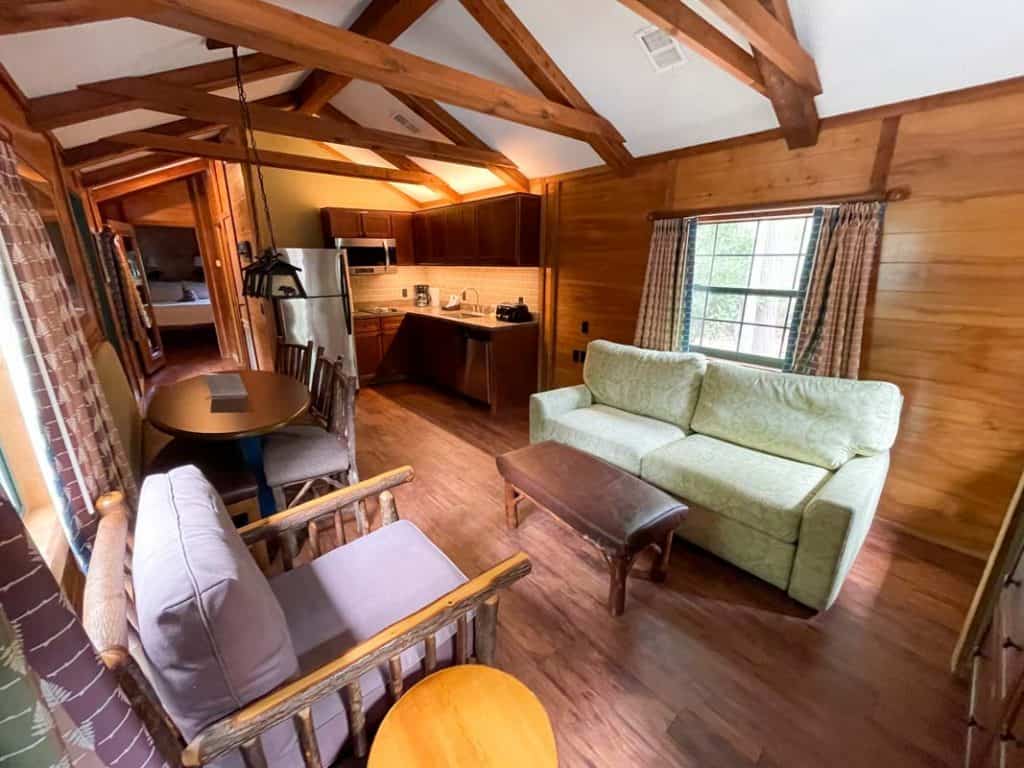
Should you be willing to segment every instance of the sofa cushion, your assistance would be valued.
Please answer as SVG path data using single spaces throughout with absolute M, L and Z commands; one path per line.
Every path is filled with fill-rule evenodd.
M 596 456 L 636 475 L 640 474 L 641 461 L 647 453 L 685 436 L 685 432 L 677 426 L 605 405 L 595 405 L 588 408 L 577 409 L 551 419 L 548 431 L 548 439 L 566 444 Z
M 684 430 L 688 430 L 701 387 L 701 382 L 706 365 L 706 358 L 701 354 L 656 351 L 599 340 L 588 344 L 583 374 L 585 383 L 592 393 L 595 402 L 672 424 Z
M 804 506 L 831 474 L 822 468 L 758 452 L 702 435 L 691 435 L 652 452 L 644 458 L 641 475 L 643 479 L 686 500 L 744 524 L 783 542 L 795 542 L 798 538 Z
M 835 470 L 855 455 L 870 456 L 886 451 L 892 446 L 898 428 L 902 397 L 897 386 L 887 382 L 850 380 L 779 373 L 726 363 L 712 363 L 708 366 L 692 424 L 693 431 L 779 456 Z
M 466 576 L 410 521 L 397 521 L 313 560 L 309 565 L 276 576 L 270 580 L 270 586 L 285 615 L 302 673 L 309 672 L 466 582 Z M 385 679 L 380 669 L 374 668 L 360 679 L 364 704 L 368 711 L 386 695 Z M 408 673 L 417 673 L 426 650 L 421 642 L 402 653 L 402 667 Z M 451 659 L 453 627 L 448 625 L 436 634 L 438 659 L 442 664 Z
M 195 466 L 187 466 L 147 477 L 141 490 L 135 531 L 132 567 L 139 635 L 148 671 L 160 700 L 188 740 L 206 726 L 264 694 L 299 672 L 299 665 L 284 614 L 269 585 L 234 528 L 218 495 Z M 334 758 L 347 735 L 347 719 L 336 696 L 316 703 L 313 713 L 321 752 L 325 760 Z M 299 767 L 303 763 L 292 724 L 282 723 L 261 738 L 270 765 Z M 235 751 L 214 762 L 220 768 L 242 768 L 242 759 Z

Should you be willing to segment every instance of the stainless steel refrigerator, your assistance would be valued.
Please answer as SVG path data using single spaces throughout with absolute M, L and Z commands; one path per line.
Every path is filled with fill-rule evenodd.
M 353 334 L 353 311 L 347 260 L 344 250 L 323 249 L 286 248 L 279 251 L 285 261 L 301 269 L 299 276 L 307 298 L 287 298 L 275 299 L 279 329 L 286 342 L 305 345 L 311 338 L 316 346 L 322 346 L 327 357 L 333 360 L 340 356 L 343 360 L 345 372 L 356 377 L 358 369 Z

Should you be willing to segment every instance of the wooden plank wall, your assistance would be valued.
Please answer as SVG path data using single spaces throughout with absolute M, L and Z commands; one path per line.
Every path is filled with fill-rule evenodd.
M 1024 297 L 1024 92 L 903 115 L 888 186 L 910 186 L 911 198 L 889 205 L 877 283 L 869 320 L 862 377 L 891 380 L 902 388 L 907 402 L 879 515 L 920 536 L 980 556 L 987 555 L 1024 462 Z M 550 386 L 579 383 L 583 366 L 572 361 L 572 352 L 596 337 L 631 343 L 651 233 L 645 214 L 655 208 L 694 208 L 763 203 L 802 197 L 856 194 L 867 191 L 882 119 L 826 119 L 818 146 L 789 152 L 781 140 L 741 141 L 712 152 L 684 154 L 642 164 L 635 176 L 623 180 L 607 174 L 570 176 L 543 184 L 546 194 L 559 196 L 545 225 L 556 299 Z M 580 333 L 583 320 L 589 320 L 590 335 Z

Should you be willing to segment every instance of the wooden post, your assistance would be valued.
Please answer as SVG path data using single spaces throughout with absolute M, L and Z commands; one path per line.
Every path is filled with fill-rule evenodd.
M 675 531 L 674 529 L 669 531 L 664 542 L 660 548 L 660 552 L 651 571 L 651 580 L 657 582 L 664 582 L 667 577 L 672 548 Z
M 436 635 L 431 634 L 424 639 L 425 649 L 424 666 L 425 674 L 430 674 L 436 670 L 437 666 Z
M 508 528 L 517 528 L 519 524 L 518 507 L 518 499 L 515 487 L 510 483 L 506 481 L 504 491 L 506 522 Z
M 293 569 L 294 559 L 297 547 L 294 531 L 286 531 L 282 537 L 282 561 L 284 571 L 289 571 Z
M 308 523 L 308 536 L 312 559 L 320 556 L 319 539 L 319 529 L 315 520 L 313 520 Z
M 346 542 L 346 537 L 344 527 L 344 522 L 342 512 L 339 510 L 334 512 L 333 516 L 336 538 L 338 547 L 343 546 Z
M 626 581 L 632 562 L 630 558 L 622 557 L 609 557 L 610 580 L 608 608 L 612 616 L 620 616 L 624 611 L 626 595 Z
M 349 720 L 350 732 L 352 740 L 354 753 L 357 758 L 364 758 L 367 753 L 367 737 L 360 685 L 358 680 L 346 685 L 343 689 L 344 694 L 343 699 Z
M 297 734 L 305 768 L 322 768 L 321 758 L 316 737 L 311 707 L 307 707 L 294 714 L 293 721 Z
M 456 623 L 455 646 L 453 664 L 459 665 L 466 664 L 468 660 L 468 647 L 469 631 L 468 620 L 465 614 L 457 619 Z
M 485 600 L 476 611 L 475 622 L 475 654 L 479 663 L 490 666 L 495 666 L 495 655 L 497 628 L 497 615 L 499 599 L 496 593 Z
M 258 736 L 242 744 L 241 749 L 244 765 L 248 768 L 269 768 L 261 742 Z
M 359 537 L 364 536 L 369 530 L 369 526 L 366 511 L 365 502 L 361 500 L 355 503 L 355 516 L 357 527 L 357 533 Z
M 393 702 L 397 702 L 401 696 L 403 691 L 403 672 L 401 659 L 400 655 L 388 658 L 388 675 L 387 688 Z
M 382 527 L 398 521 L 398 517 L 397 510 L 394 497 L 390 490 L 385 490 L 378 496 Z

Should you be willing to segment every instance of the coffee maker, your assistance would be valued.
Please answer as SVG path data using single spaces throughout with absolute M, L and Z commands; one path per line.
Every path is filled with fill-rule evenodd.
M 416 284 L 414 287 L 414 305 L 418 307 L 424 307 L 428 306 L 430 302 L 429 285 L 423 284 Z

